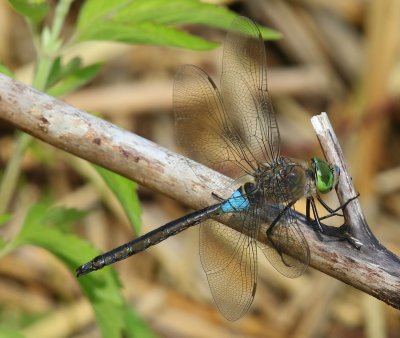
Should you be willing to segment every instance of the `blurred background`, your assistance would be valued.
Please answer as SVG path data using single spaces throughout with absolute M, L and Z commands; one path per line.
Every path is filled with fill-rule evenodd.
M 370 227 L 379 240 L 396 255 L 400 253 L 400 0 L 298 0 L 286 1 L 278 0 L 218 1 L 209 1 L 231 9 L 283 34 L 280 40 L 266 42 L 269 89 L 278 118 L 284 155 L 305 159 L 322 153 L 310 123 L 311 116 L 326 110 L 338 136 Z M 164 337 L 400 337 L 400 312 L 353 288 L 310 268 L 305 275 L 295 280 L 287 279 L 274 270 L 263 256 L 259 256 L 259 282 L 255 300 L 248 314 L 237 322 L 228 322 L 219 313 L 213 302 L 198 256 L 198 228 L 190 229 L 115 266 L 121 280 L 124 298 L 154 335 Z M 71 55 L 79 55 L 88 63 L 102 61 L 104 65 L 100 73 L 87 85 L 78 91 L 62 97 L 67 103 L 99 116 L 174 151 L 179 151 L 175 143 L 172 104 L 174 74 L 181 64 L 193 64 L 202 68 L 218 83 L 221 70 L 222 47 L 203 53 L 174 48 L 99 42 L 81 45 L 70 51 Z M 48 251 L 32 246 L 25 246 L 0 257 L 0 323 L 19 327 L 26 337 L 100 337 L 90 305 L 83 295 L 73 274 Z M 87 216 L 74 225 L 75 232 L 103 252 L 131 239 L 135 236 L 121 208 L 86 162 L 38 141 L 24 155 L 18 188 L 8 209 L 16 217 L 0 231 L 4 238 L 12 236 L 31 203 L 46 196 L 58 205 L 90 211 Z M 15 72 L 17 79 L 30 84 L 35 56 L 30 33 L 21 17 L 13 11 L 5 0 L 0 0 L 0 61 Z M 141 186 L 138 191 L 142 210 L 143 234 L 189 211 L 183 204 Z M 0 175 L 14 150 L 14 129 L 0 121 Z M 226 32 L 197 25 L 183 27 L 194 34 L 222 43 Z M 73 27 L 83 1 L 75 1 L 66 23 L 66 35 Z M 304 213 L 301 202 L 296 210 Z M 335 195 L 329 204 L 336 205 Z

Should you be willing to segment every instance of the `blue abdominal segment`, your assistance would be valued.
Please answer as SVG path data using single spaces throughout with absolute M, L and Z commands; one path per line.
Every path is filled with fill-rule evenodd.
M 222 212 L 227 213 L 236 212 L 248 209 L 250 206 L 249 200 L 238 190 L 236 190 L 227 201 L 222 204 L 221 207 Z

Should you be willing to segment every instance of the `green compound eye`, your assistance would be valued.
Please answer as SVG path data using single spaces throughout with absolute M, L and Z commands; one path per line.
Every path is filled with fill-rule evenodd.
M 313 157 L 311 161 L 315 176 L 316 185 L 318 192 L 323 194 L 329 192 L 334 188 L 337 183 L 339 172 L 339 168 L 336 166 L 330 166 L 327 162 L 316 157 Z

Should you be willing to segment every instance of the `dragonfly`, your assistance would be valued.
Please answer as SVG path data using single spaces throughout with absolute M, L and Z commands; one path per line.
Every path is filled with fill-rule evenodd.
M 204 70 L 192 65 L 182 66 L 174 79 L 174 110 L 179 144 L 189 152 L 191 158 L 212 168 L 231 173 L 235 183 L 226 189 L 230 191 L 227 196 L 218 193 L 219 186 L 215 190 L 216 203 L 170 222 L 148 233 L 99 256 L 79 267 L 76 271 L 78 277 L 100 269 L 144 250 L 192 226 L 200 224 L 200 258 L 216 305 L 224 317 L 232 321 L 239 319 L 248 311 L 254 298 L 257 285 L 257 245 L 276 269 L 285 276 L 293 278 L 303 274 L 310 263 L 310 250 L 297 219 L 294 206 L 299 199 L 307 198 L 307 217 L 310 221 L 312 210 L 317 232 L 324 233 L 324 226 L 320 220 L 337 214 L 350 200 L 334 210 L 324 203 L 320 196 L 330 191 L 336 186 L 340 172 L 338 167 L 316 157 L 307 162 L 281 156 L 279 131 L 276 118 L 267 89 L 267 71 L 265 46 L 258 26 L 249 19 L 239 16 L 232 23 L 225 39 L 220 91 Z M 316 207 L 316 198 L 329 213 L 324 217 L 319 217 Z M 257 242 L 260 230 L 265 228 L 268 245 Z M 224 225 L 235 221 L 239 226 L 238 231 Z

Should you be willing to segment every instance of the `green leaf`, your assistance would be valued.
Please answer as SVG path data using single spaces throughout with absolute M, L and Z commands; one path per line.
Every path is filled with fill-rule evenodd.
M 117 198 L 120 202 L 132 225 L 136 233 L 140 233 L 141 226 L 141 222 L 140 215 L 141 214 L 140 203 L 137 194 L 137 184 L 134 182 L 122 176 L 103 168 L 99 166 L 93 165 L 97 171 L 102 177 L 106 183 L 109 188 L 113 191 Z
M 25 336 L 16 330 L 9 328 L 7 328 L 0 326 L 0 338 L 24 338 Z
M 47 212 L 43 217 L 43 223 L 46 224 L 57 225 L 57 229 L 65 230 L 65 231 L 69 230 L 72 224 L 86 216 L 89 212 L 85 211 L 72 208 L 50 208 Z
M 47 4 L 46 0 L 9 0 L 10 5 L 19 13 L 31 20 L 35 25 L 39 24 L 43 18 L 47 15 L 49 8 L 48 4 Z
M 143 322 L 133 310 L 127 307 L 126 307 L 124 320 L 125 320 L 126 325 L 127 329 L 127 337 L 130 338 L 140 337 L 141 338 L 157 338 L 158 336 L 149 328 L 147 324 Z
M 5 251 L 4 251 L 8 244 L 8 242 L 7 242 L 2 238 L 0 236 L 0 256 L 2 256 L 8 253 Z
M 31 244 L 35 244 L 45 248 L 54 253 L 62 255 L 64 259 L 69 263 L 73 261 L 73 265 L 67 264 L 72 267 L 76 266 L 76 258 L 74 254 L 81 252 L 71 245 L 76 239 L 80 241 L 77 237 L 61 232 L 58 226 L 64 226 L 70 224 L 86 215 L 86 212 L 74 209 L 56 208 L 51 208 L 44 204 L 36 204 L 30 208 L 26 217 L 24 223 L 20 232 L 14 241 L 14 245 Z
M 89 66 L 78 69 L 74 72 L 70 74 L 62 79 L 57 83 L 47 90 L 47 93 L 52 96 L 60 96 L 73 91 L 84 85 L 90 81 L 97 74 L 101 67 L 101 64 L 94 64 Z
M 149 44 L 163 46 L 171 46 L 185 48 L 190 48 L 196 50 L 206 50 L 214 48 L 219 44 L 211 42 L 205 40 L 174 28 L 147 22 L 128 25 L 124 25 L 115 23 L 100 22 L 85 31 L 85 35 L 81 35 L 81 40 L 106 40 L 137 44 Z
M 62 62 L 61 57 L 57 57 L 53 63 L 49 75 L 47 83 L 48 83 L 48 87 L 50 87 L 54 85 L 64 77 L 74 72 L 80 68 L 82 64 L 82 61 L 80 57 L 75 57 L 70 60 L 66 65 L 62 65 Z
M 78 21 L 77 30 L 80 41 L 91 40 L 110 40 L 130 43 L 151 44 L 180 47 L 202 50 L 214 48 L 217 44 L 202 39 L 177 29 L 172 26 L 187 24 L 201 24 L 218 28 L 229 29 L 231 23 L 237 14 L 225 8 L 205 3 L 195 0 L 120 0 L 116 1 L 94 0 L 89 0 L 82 9 Z M 259 27 L 265 39 L 277 39 L 281 35 L 277 32 L 263 27 Z
M 0 64 L 0 73 L 1 73 L 11 78 L 14 78 L 15 76 L 15 74 L 8 68 L 4 65 L 2 64 Z
M 106 0 L 87 0 L 84 5 L 81 9 L 79 15 L 77 27 L 77 31 L 81 31 L 89 27 L 95 22 L 105 20 L 115 12 L 124 8 L 126 4 L 130 3 L 134 0 L 116 0 L 112 1 Z
M 195 0 L 140 0 L 134 1 L 115 14 L 112 21 L 127 23 L 132 22 L 150 21 L 159 24 L 172 24 L 176 25 L 189 24 L 200 24 L 212 27 L 224 29 L 229 29 L 232 22 L 238 15 L 224 7 L 218 6 Z M 277 39 L 281 37 L 280 33 L 259 25 L 260 31 L 265 39 Z
M 9 221 L 12 217 L 12 214 L 6 213 L 2 214 L 0 214 L 0 226 L 4 224 Z
M 84 262 L 98 255 L 98 252 L 82 240 L 73 235 L 62 232 L 56 227 L 54 222 L 68 222 L 78 218 L 78 213 L 71 212 L 71 209 L 56 208 L 52 209 L 45 205 L 41 204 L 37 204 L 30 208 L 27 215 L 21 231 L 14 242 L 14 246 L 27 244 L 36 245 L 49 250 L 61 260 L 73 271 Z M 101 271 L 87 275 L 78 279 L 83 291 L 91 302 L 95 315 L 103 337 L 120 337 L 125 324 L 123 320 L 124 312 L 124 303 L 120 291 L 120 283 L 114 271 L 110 268 L 106 268 Z

